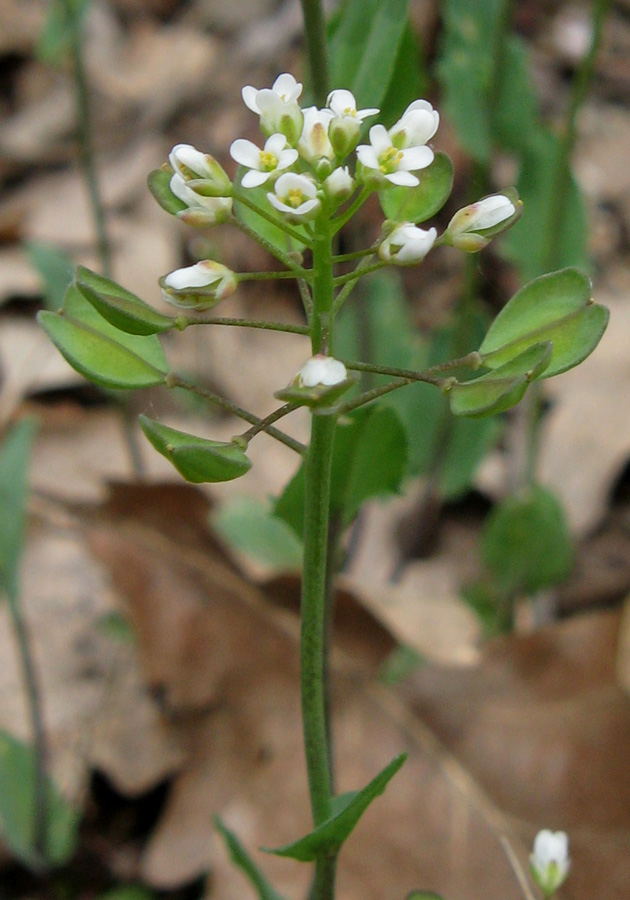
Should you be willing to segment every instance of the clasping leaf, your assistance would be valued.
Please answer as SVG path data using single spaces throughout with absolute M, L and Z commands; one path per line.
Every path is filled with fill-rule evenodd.
M 398 756 L 387 766 L 365 787 L 361 791 L 348 793 L 335 798 L 333 815 L 307 835 L 293 843 L 276 849 L 261 848 L 267 852 L 301 861 L 312 861 L 322 857 L 335 855 L 348 837 L 364 812 L 375 797 L 383 793 L 388 783 L 405 762 L 407 755 L 403 753 Z

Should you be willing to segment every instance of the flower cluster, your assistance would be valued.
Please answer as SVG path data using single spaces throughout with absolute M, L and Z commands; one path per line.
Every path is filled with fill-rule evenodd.
M 358 207 L 371 192 L 403 188 L 413 190 L 421 185 L 423 173 L 434 161 L 434 152 L 429 143 L 438 130 L 440 115 L 426 99 L 414 100 L 391 128 L 376 123 L 369 128 L 368 143 L 360 143 L 363 123 L 380 112 L 377 108 L 357 109 L 356 99 L 349 90 L 339 89 L 330 92 L 324 108 L 299 106 L 302 87 L 291 74 L 280 74 L 271 88 L 259 89 L 249 85 L 241 90 L 245 105 L 259 117 L 260 128 L 265 138 L 263 146 L 239 137 L 230 146 L 230 156 L 240 167 L 234 186 L 218 161 L 186 144 L 175 145 L 170 155 L 170 191 L 178 205 L 175 213 L 191 225 L 205 227 L 233 219 L 233 196 L 237 194 L 249 205 L 267 208 L 262 213 L 290 226 L 307 226 L 323 214 L 332 220 L 343 203 L 354 198 L 350 208 Z M 413 221 L 387 220 L 377 252 L 381 264 L 409 266 L 420 263 L 438 240 L 470 253 L 485 247 L 491 238 L 517 218 L 520 211 L 515 198 L 497 193 L 457 212 L 440 239 L 435 228 L 422 229 Z M 164 294 L 172 303 L 191 305 L 191 293 L 198 287 L 199 271 L 194 265 L 162 280 Z M 216 302 L 233 291 L 236 281 L 221 277 L 205 282 L 201 303 L 207 308 L 212 293 Z M 261 187 L 262 193 L 250 193 Z M 354 152 L 354 165 L 349 158 Z

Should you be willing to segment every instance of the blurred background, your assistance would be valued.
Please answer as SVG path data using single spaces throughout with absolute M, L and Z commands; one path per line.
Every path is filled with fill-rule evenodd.
M 243 85 L 266 87 L 285 70 L 307 83 L 300 5 L 292 0 L 0 0 L 0 439 L 34 417 L 37 431 L 0 457 L 0 526 L 5 539 L 23 512 L 28 524 L 19 551 L 19 602 L 0 607 L 0 897 L 240 899 L 255 893 L 231 863 L 211 819 L 219 813 L 287 897 L 303 896 L 308 879 L 299 864 L 258 853 L 257 847 L 286 844 L 308 827 L 297 690 L 297 647 L 300 541 L 287 522 L 272 515 L 273 502 L 297 469 L 295 454 L 263 435 L 251 445 L 252 470 L 237 482 L 199 487 L 185 486 L 142 437 L 135 422 L 138 413 L 223 441 L 240 429 L 234 418 L 176 391 L 108 392 L 89 384 L 68 366 L 34 320 L 38 309 L 57 309 L 77 263 L 105 272 L 163 312 L 157 278 L 201 258 L 216 258 L 238 271 L 275 269 L 274 261 L 232 227 L 193 232 L 156 205 L 145 180 L 179 142 L 214 155 L 233 177 L 229 146 L 238 137 L 259 141 L 258 122 L 240 99 Z M 473 349 L 486 322 L 525 281 L 548 270 L 575 264 L 592 277 L 594 298 L 611 309 L 611 324 L 592 357 L 503 418 L 449 426 L 440 400 L 416 388 L 393 406 L 409 437 L 410 461 L 399 496 L 369 501 L 347 536 L 338 601 L 335 707 L 339 790 L 358 788 L 403 748 L 410 760 L 354 833 L 341 858 L 339 900 L 402 897 L 420 887 L 462 900 L 523 896 L 501 841 L 506 835 L 524 866 L 532 837 L 542 826 L 569 832 L 574 871 L 560 895 L 568 900 L 625 900 L 630 894 L 630 440 L 628 338 L 630 334 L 630 2 L 409 0 L 409 17 L 382 100 L 383 120 L 390 125 L 418 95 L 430 99 L 442 116 L 432 147 L 451 156 L 455 171 L 453 194 L 434 222 L 443 229 L 457 209 L 481 196 L 517 183 L 526 210 L 515 230 L 475 257 L 440 247 L 418 269 L 367 281 L 339 322 L 340 355 L 402 366 L 444 359 L 452 348 Z M 310 353 L 306 337 L 240 329 L 192 329 L 164 340 L 169 361 L 177 371 L 264 417 Z M 219 313 L 303 323 L 301 303 L 291 282 L 243 284 Z M 33 796 L 31 746 L 43 748 L 54 784 L 47 863 L 33 856 L 29 826 Z M 342 251 L 358 250 L 378 237 L 383 216 L 376 202 L 366 204 Z M 34 735 L 19 627 L 30 655 L 41 706 L 44 737 Z M 349 4 L 329 4 L 333 46 Z M 306 441 L 308 418 L 297 414 L 286 430 Z M 534 484 L 545 490 L 543 504 L 517 505 Z M 29 490 L 13 491 L 22 472 Z

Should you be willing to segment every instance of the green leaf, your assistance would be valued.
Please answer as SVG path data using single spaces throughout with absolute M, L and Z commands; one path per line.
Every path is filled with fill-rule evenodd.
M 256 891 L 259 900 L 285 900 L 282 896 L 271 886 L 259 868 L 245 849 L 235 834 L 225 826 L 219 817 L 215 815 L 214 820 L 215 826 L 224 839 L 232 861 L 246 876 Z
M 539 484 L 506 499 L 494 508 L 484 524 L 482 539 L 482 553 L 484 564 L 492 573 L 501 589 L 510 593 L 519 592 L 532 593 L 559 582 L 569 574 L 573 558 L 573 548 L 563 508 L 554 494 Z
M 255 188 L 240 188 L 241 180 L 247 169 L 239 165 L 234 181 L 235 190 L 239 190 L 250 201 L 274 218 L 279 222 L 277 226 L 235 197 L 233 205 L 235 216 L 246 225 L 283 253 L 302 251 L 307 244 L 306 232 L 302 226 L 292 225 L 293 231 L 304 235 L 304 242 L 300 243 L 294 238 L 288 235 L 282 226 L 282 219 L 269 202 L 267 198 L 269 186 L 265 184 Z
M 537 278 L 517 292 L 501 311 L 492 324 L 479 350 L 484 359 L 484 365 L 494 369 L 503 365 L 534 343 L 553 342 L 551 361 L 544 374 L 545 378 L 566 371 L 585 359 L 597 345 L 607 325 L 609 314 L 607 309 L 594 303 L 591 297 L 590 280 L 578 270 L 569 268 Z
M 523 397 L 530 382 L 539 376 L 549 364 L 552 352 L 552 345 L 548 342 L 530 347 L 518 356 L 496 369 L 470 381 L 457 383 L 448 389 L 448 396 L 452 413 L 459 416 L 482 416 L 493 415 L 506 410 L 517 404 Z
M 451 122 L 455 125 L 459 139 L 467 152 L 479 163 L 487 164 L 490 160 L 492 148 L 491 114 L 488 99 L 492 86 L 494 38 L 502 5 L 500 0 L 445 0 L 442 4 L 443 34 L 438 70 L 444 96 L 444 109 Z
M 532 145 L 538 139 L 542 129 L 537 100 L 532 81 L 529 54 L 525 43 L 516 35 L 509 35 L 504 43 L 503 51 L 505 56 L 502 66 L 502 80 L 492 118 L 492 130 L 495 139 L 500 146 L 513 152 L 521 153 Z
M 245 474 L 251 467 L 251 461 L 237 443 L 212 441 L 183 432 L 161 424 L 141 415 L 138 421 L 147 438 L 156 450 L 169 460 L 186 480 L 193 483 L 212 483 L 232 480 Z
M 407 25 L 408 9 L 408 0 L 350 0 L 343 8 L 335 30 L 329 42 L 329 56 L 331 67 L 330 83 L 335 88 L 345 88 L 351 90 L 355 97 L 358 107 L 380 107 L 386 95 L 393 76 L 398 55 Z
M 74 32 L 81 27 L 81 21 L 91 0 L 52 0 L 48 7 L 48 17 L 36 48 L 36 54 L 39 59 L 52 65 L 58 64 L 69 51 L 72 45 Z
M 51 245 L 30 242 L 25 245 L 30 264 L 36 269 L 42 280 L 44 289 L 44 299 L 48 309 L 56 311 L 61 307 L 66 290 L 72 280 L 74 268 L 72 260 L 66 253 Z
M 388 127 L 398 120 L 412 102 L 418 98 L 426 96 L 430 85 L 430 81 L 423 50 L 411 25 L 407 21 L 398 51 L 391 79 L 385 96 L 380 103 L 380 113 L 378 120 Z
M 330 513 L 332 517 L 341 517 L 341 523 L 344 527 L 351 522 L 363 502 L 372 497 L 399 491 L 401 481 L 405 473 L 407 460 L 407 439 L 405 431 L 395 411 L 389 407 L 372 405 L 350 413 L 337 427 L 333 455 L 331 483 L 331 502 Z M 303 533 L 304 469 L 303 463 L 276 503 L 275 514 L 288 523 L 301 538 Z
M 174 171 L 171 167 L 166 165 L 161 168 L 154 170 L 149 174 L 147 181 L 149 189 L 154 198 L 164 210 L 173 215 L 183 211 L 189 208 L 186 204 L 173 194 L 170 188 L 170 184 Z
M 10 600 L 16 600 L 18 595 L 18 572 L 23 543 L 25 524 L 28 468 L 36 427 L 33 420 L 24 420 L 12 428 L 0 447 L 0 592 L 6 592 Z
M 31 747 L 0 728 L 0 819 L 5 838 L 12 851 L 28 865 L 36 864 L 37 858 L 32 838 L 34 803 L 35 753 Z M 46 778 L 47 806 L 46 860 L 52 865 L 62 865 L 73 855 L 77 842 L 78 814 L 62 797 L 52 780 Z
M 277 570 L 295 570 L 301 568 L 303 547 L 292 528 L 288 526 L 286 522 L 274 515 L 268 503 L 251 497 L 243 497 L 234 499 L 225 503 L 213 518 L 213 524 L 223 539 L 237 550 Z
M 76 285 L 81 294 L 92 304 L 99 314 L 116 328 L 127 333 L 139 335 L 149 335 L 167 331 L 175 327 L 175 322 L 172 318 L 159 313 L 141 299 L 112 280 L 79 265 L 76 271 Z
M 416 187 L 393 187 L 379 191 L 379 199 L 384 213 L 388 218 L 398 222 L 406 222 L 421 223 L 433 216 L 443 207 L 451 193 L 453 182 L 453 164 L 446 154 L 438 152 L 431 165 L 419 173 L 420 184 Z
M 336 798 L 337 802 L 333 815 L 313 831 L 297 841 L 286 846 L 274 849 L 262 848 L 267 852 L 301 861 L 313 861 L 319 858 L 336 854 L 344 843 L 371 802 L 384 791 L 391 778 L 397 773 L 407 758 L 407 754 L 402 753 L 387 766 L 362 790 L 345 794 L 340 798 Z
M 137 388 L 163 384 L 168 370 L 168 365 L 158 338 L 154 335 L 131 335 L 120 331 L 105 320 L 72 284 L 67 290 L 63 307 L 59 314 L 46 311 L 38 313 L 38 320 L 53 342 L 71 365 L 88 379 L 107 388 Z

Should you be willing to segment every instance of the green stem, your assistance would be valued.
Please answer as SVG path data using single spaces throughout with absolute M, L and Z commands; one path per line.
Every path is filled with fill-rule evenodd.
M 368 372 L 406 379 L 410 381 L 418 381 L 436 383 L 435 375 L 463 368 L 477 369 L 482 363 L 482 357 L 476 350 L 462 357 L 439 364 L 433 366 L 421 371 L 410 370 L 356 361 L 343 361 L 346 368 L 357 371 Z
M 255 436 L 262 431 L 267 431 L 274 423 L 295 410 L 299 405 L 292 403 L 287 403 L 273 412 L 246 431 L 240 437 L 244 439 L 248 442 Z
M 235 273 L 238 282 L 288 279 L 295 279 L 299 272 L 291 271 L 286 271 L 272 271 Z M 302 269 L 298 276 L 302 278 L 307 278 L 309 274 L 308 270 Z
M 335 314 L 339 311 L 354 288 L 359 278 L 367 272 L 371 264 L 370 261 L 374 255 L 373 253 L 364 257 L 357 266 L 352 274 L 356 277 L 344 285 L 337 295 L 334 302 L 334 310 Z
M 71 0 L 65 0 L 65 12 L 71 35 L 71 53 L 74 70 L 77 110 L 77 132 L 80 164 L 86 183 L 96 230 L 98 250 L 103 274 L 107 277 L 112 277 L 111 248 L 106 226 L 105 213 L 98 182 L 92 137 L 91 116 L 87 80 L 83 57 L 81 17 L 73 8 Z
M 243 408 L 206 388 L 188 381 L 175 373 L 171 373 L 167 376 L 166 383 L 167 388 L 182 388 L 228 411 L 254 426 L 258 426 L 264 421 Z M 301 455 L 305 454 L 307 448 L 300 442 L 281 431 L 271 426 L 264 429 L 267 434 Z
M 363 186 L 361 191 L 348 207 L 338 217 L 333 220 L 333 235 L 337 233 L 358 210 L 365 202 L 372 192 L 370 188 Z
M 26 623 L 22 615 L 16 597 L 9 597 L 8 605 L 14 632 L 16 636 L 28 702 L 32 734 L 34 757 L 34 767 L 32 837 L 35 854 L 42 869 L 46 869 L 47 848 L 48 804 L 46 774 L 48 751 L 42 711 L 40 690 L 31 652 L 31 644 Z
M 311 437 L 305 464 L 304 539 L 304 559 L 302 589 L 300 659 L 302 712 L 306 763 L 312 816 L 315 828 L 330 817 L 332 812 L 332 766 L 328 725 L 329 702 L 328 693 L 329 664 L 328 604 L 327 600 L 329 575 L 328 558 L 331 470 L 337 417 L 313 415 L 311 419 Z M 327 211 L 323 210 L 316 220 L 313 253 L 313 313 L 311 319 L 312 354 L 333 351 L 333 288 L 331 231 Z M 324 857 L 317 860 L 315 878 L 311 895 L 314 900 L 330 900 L 334 895 L 334 860 Z
M 380 260 L 377 262 L 370 264 L 364 259 L 365 265 L 356 267 L 354 271 L 345 275 L 336 277 L 334 283 L 336 287 L 344 285 L 350 282 L 356 282 L 356 280 L 364 275 L 380 269 L 386 266 L 388 264 Z
M 324 12 L 321 0 L 301 0 L 308 57 L 312 81 L 315 104 L 320 107 L 325 106 L 329 90 L 328 46 Z
M 181 328 L 197 325 L 216 325 L 244 327 L 303 335 L 307 335 L 311 332 L 307 326 L 294 325 L 263 320 L 253 320 L 237 318 L 223 317 L 193 317 L 178 316 L 176 321 L 181 322 Z
M 310 239 L 305 235 L 295 230 L 286 222 L 252 201 L 243 193 L 235 191 L 233 195 L 235 199 L 270 223 L 286 233 L 290 237 L 300 244 L 310 245 Z M 285 260 L 285 254 L 274 245 L 267 241 L 255 231 L 248 226 L 240 219 L 233 217 L 232 222 L 267 249 L 273 255 L 287 264 Z
M 542 273 L 557 267 L 561 221 L 564 213 L 571 177 L 570 163 L 577 135 L 577 119 L 578 113 L 585 100 L 595 72 L 595 66 L 602 36 L 605 19 L 611 4 L 611 0 L 594 0 L 592 11 L 592 41 L 588 52 L 583 58 L 573 81 L 571 95 L 556 160 L 555 171 L 551 182 L 554 188 L 545 229 L 546 239 L 545 243 L 546 251 L 543 260 Z

